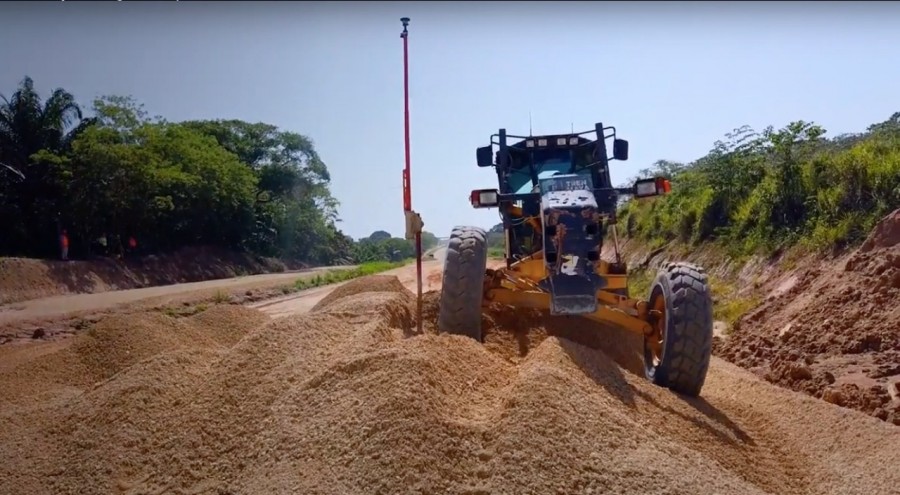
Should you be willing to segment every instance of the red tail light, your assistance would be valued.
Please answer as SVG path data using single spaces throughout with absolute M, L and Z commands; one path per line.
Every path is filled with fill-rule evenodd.
M 656 180 L 657 186 L 657 190 L 658 194 L 662 195 L 671 192 L 671 184 L 669 180 L 664 178 L 657 178 Z

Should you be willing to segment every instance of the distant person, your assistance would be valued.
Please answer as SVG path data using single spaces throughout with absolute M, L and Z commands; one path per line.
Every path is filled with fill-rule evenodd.
M 113 245 L 112 249 L 115 254 L 115 258 L 119 260 L 124 259 L 125 250 L 125 246 L 121 238 L 121 234 L 115 234 L 113 237 Z
M 66 229 L 63 229 L 60 236 L 61 259 L 64 261 L 68 261 L 69 240 Z
M 134 254 L 136 251 L 137 247 L 137 243 L 136 238 L 132 235 L 133 236 L 129 236 L 128 242 L 128 246 L 130 254 Z
M 108 244 L 106 232 L 98 238 L 97 242 L 100 247 L 101 254 L 105 256 L 108 255 Z

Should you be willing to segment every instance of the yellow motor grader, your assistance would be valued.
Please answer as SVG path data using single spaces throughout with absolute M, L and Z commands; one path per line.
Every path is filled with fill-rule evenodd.
M 497 188 L 472 190 L 470 200 L 474 208 L 499 208 L 504 233 L 506 266 L 495 270 L 487 269 L 487 232 L 480 227 L 456 226 L 451 233 L 444 265 L 438 324 L 441 331 L 482 340 L 481 318 L 483 306 L 492 303 L 549 310 L 550 315 L 576 315 L 623 328 L 642 335 L 646 377 L 654 383 L 685 395 L 699 396 L 710 362 L 713 323 L 711 294 L 704 269 L 687 263 L 669 263 L 659 271 L 646 299 L 629 297 L 627 267 L 621 259 L 616 234 L 616 210 L 620 197 L 645 198 L 669 193 L 671 185 L 663 178 L 642 179 L 629 188 L 614 188 L 610 182 L 609 161 L 628 159 L 628 141 L 616 137 L 615 128 L 598 123 L 592 131 L 540 136 L 512 136 L 503 129 L 491 136 L 491 144 L 477 149 L 477 166 L 495 168 L 499 184 Z M 614 261 L 600 258 L 607 232 L 612 237 Z M 608 139 L 612 139 L 612 158 L 607 153 Z

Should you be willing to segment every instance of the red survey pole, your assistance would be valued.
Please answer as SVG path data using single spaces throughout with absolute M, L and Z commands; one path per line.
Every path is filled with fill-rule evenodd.
M 400 36 L 403 40 L 403 56 L 404 84 L 404 106 L 405 160 L 405 168 L 403 174 L 403 191 L 404 211 L 412 211 L 411 206 L 410 164 L 409 112 L 408 70 L 408 32 L 407 27 L 410 19 L 405 17 L 400 20 L 403 24 L 403 31 Z
M 410 150 L 409 99 L 408 66 L 408 30 L 409 18 L 405 17 L 400 19 L 403 25 L 401 36 L 403 40 L 404 72 L 404 98 L 405 166 L 403 173 L 403 204 L 406 221 L 406 236 L 408 240 L 414 234 L 416 254 L 417 284 L 417 331 L 422 334 L 422 277 L 421 218 L 412 210 L 411 195 Z

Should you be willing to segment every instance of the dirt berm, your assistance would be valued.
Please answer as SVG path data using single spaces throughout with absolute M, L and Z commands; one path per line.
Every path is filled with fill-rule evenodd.
M 741 319 L 732 333 L 717 349 L 718 354 L 742 366 L 756 371 L 770 381 L 842 406 L 857 409 L 896 425 L 900 425 L 900 209 L 880 221 L 863 244 L 856 250 L 842 257 L 826 260 L 785 279 L 761 305 Z
M 130 258 L 123 261 L 106 258 L 64 261 L 6 257 L 0 257 L 0 305 L 65 294 L 93 293 L 235 277 L 242 275 L 282 272 L 288 268 L 295 269 L 306 267 L 301 263 L 292 263 L 288 266 L 280 260 L 258 257 L 207 246 L 183 248 L 173 253 Z
M 768 384 L 738 368 L 715 358 L 702 399 L 688 400 L 650 384 L 633 372 L 637 363 L 626 336 L 572 320 L 554 320 L 538 314 L 486 314 L 486 345 L 462 337 L 433 334 L 436 293 L 427 294 L 426 335 L 415 335 L 411 294 L 383 276 L 345 284 L 341 294 L 304 315 L 273 320 L 247 308 L 218 306 L 191 317 L 176 320 L 159 313 L 106 319 L 64 344 L 0 348 L 0 494 L 178 493 L 231 494 L 387 494 L 410 493 L 499 494 L 892 494 L 900 488 L 900 429 L 873 418 Z

